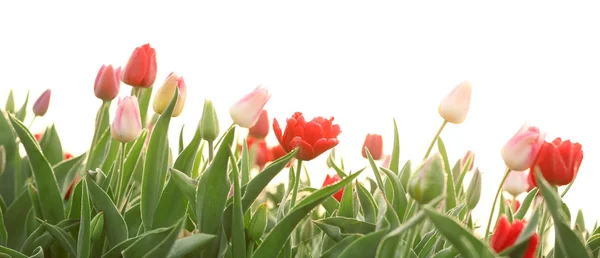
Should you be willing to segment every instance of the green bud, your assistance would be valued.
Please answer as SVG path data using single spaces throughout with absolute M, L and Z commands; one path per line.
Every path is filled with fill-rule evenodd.
M 264 233 L 266 229 L 267 223 L 267 210 L 266 203 L 262 203 L 257 209 L 254 213 L 248 226 L 248 236 L 250 240 L 255 241 L 259 240 Z
M 476 206 L 480 200 L 482 183 L 481 177 L 481 173 L 478 168 L 476 168 L 473 173 L 471 180 L 471 181 L 467 190 L 466 197 L 467 206 L 469 210 L 473 210 Z
M 219 124 L 216 112 L 212 103 L 213 102 L 209 100 L 205 100 L 202 116 L 200 123 L 201 138 L 209 142 L 213 142 L 217 138 L 219 134 Z
M 6 165 L 6 152 L 4 146 L 5 145 L 0 145 L 0 176 L 2 175 L 5 169 Z
M 91 238 L 92 242 L 100 241 L 101 239 L 104 227 L 104 212 L 99 212 L 92 220 L 90 224 L 91 234 Z
M 441 156 L 439 153 L 435 153 L 428 159 L 418 167 L 409 180 L 408 187 L 408 194 L 420 204 L 426 204 L 442 194 L 445 190 L 445 183 L 444 164 Z

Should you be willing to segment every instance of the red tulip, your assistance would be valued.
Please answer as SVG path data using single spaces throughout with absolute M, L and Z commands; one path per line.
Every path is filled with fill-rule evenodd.
M 74 187 L 80 180 L 80 179 L 79 175 L 76 175 L 74 179 L 70 185 L 64 197 L 64 200 L 68 200 L 71 194 Z
M 268 162 L 272 161 L 272 154 L 268 147 L 267 146 L 266 141 L 263 139 L 258 139 L 258 140 L 250 136 L 245 140 L 250 151 L 255 145 L 257 147 L 255 155 L 255 164 L 262 170 L 266 164 Z M 242 150 L 242 146 L 240 144 L 237 148 L 241 151 Z
M 67 152 L 62 153 L 64 154 L 64 160 L 67 160 L 72 158 L 73 156 L 73 155 Z
M 130 57 L 129 61 L 123 69 L 121 75 L 121 79 L 124 83 L 134 87 L 138 87 L 147 88 L 152 86 L 156 78 L 157 66 L 155 49 L 146 44 L 135 49 Z
M 512 200 L 510 199 L 506 199 L 504 203 L 513 209 L 513 211 L 517 211 L 520 207 L 521 203 L 517 200 L 515 200 L 514 208 L 512 205 Z
M 504 214 L 500 219 L 491 239 L 491 247 L 498 253 L 511 246 L 515 243 L 520 234 L 524 227 L 524 222 L 515 218 L 511 224 L 508 220 Z M 539 238 L 536 232 L 529 240 L 528 247 L 523 257 L 524 258 L 533 258 L 539 242 Z
M 35 134 L 34 135 L 35 139 L 39 142 L 41 139 L 43 135 L 42 133 L 37 133 Z
M 263 109 L 260 114 L 258 119 L 255 125 L 250 128 L 249 129 L 249 135 L 255 138 L 264 138 L 268 135 L 270 127 L 268 117 L 267 111 Z
M 327 175 L 322 185 L 322 188 L 336 183 L 337 182 L 341 180 L 341 178 L 339 175 L 335 174 L 336 175 L 332 176 Z M 344 190 L 344 188 L 343 188 L 333 195 L 333 196 L 338 202 L 340 202 L 342 198 Z
M 270 149 L 272 160 L 273 161 L 274 161 L 286 155 L 287 154 L 286 152 L 281 145 L 277 145 L 270 148 Z M 285 166 L 288 167 L 290 167 L 292 163 L 296 159 L 292 158 L 289 163 Z
M 339 142 L 337 136 L 341 133 L 340 126 L 332 123 L 335 118 L 326 119 L 322 117 L 317 117 L 307 122 L 301 112 L 295 112 L 292 117 L 287 119 L 287 124 L 283 133 L 277 120 L 274 118 L 273 129 L 275 134 L 279 142 L 285 151 L 289 152 L 299 146 L 299 150 L 295 157 L 305 161 L 311 160 L 328 150 L 336 146 Z
M 120 78 L 121 68 L 114 69 L 112 65 L 107 65 L 109 66 L 102 65 L 99 71 L 95 80 L 94 88 L 95 96 L 100 99 L 105 101 L 109 101 L 114 99 L 118 95 L 120 88 Z
M 371 155 L 374 160 L 380 160 L 383 156 L 383 143 L 382 136 L 378 134 L 368 134 L 365 139 L 362 150 L 362 156 L 367 159 L 365 148 L 369 148 L 368 149 Z
M 541 147 L 536 159 L 530 170 L 529 181 L 537 187 L 534 168 L 538 166 L 542 174 L 549 184 L 559 186 L 566 185 L 572 182 L 576 176 L 583 158 L 583 153 L 581 144 L 577 143 L 573 143 L 569 140 L 562 142 L 561 138 L 557 138 L 551 142 L 544 142 Z

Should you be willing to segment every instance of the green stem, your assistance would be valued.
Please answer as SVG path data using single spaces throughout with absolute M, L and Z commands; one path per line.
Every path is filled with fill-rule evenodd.
M 125 159 L 126 153 L 125 155 L 126 145 L 125 143 L 121 143 L 121 153 L 120 158 L 118 179 L 116 187 L 117 191 L 117 197 L 115 202 L 118 206 L 121 202 L 121 198 L 122 194 L 121 184 L 123 183 L 124 177 Z
M 561 194 L 561 198 L 563 198 L 570 189 L 573 183 L 574 183 L 574 178 L 573 181 L 572 180 L 569 184 Z
M 254 241 L 249 241 L 247 244 L 247 252 L 246 257 L 252 257 L 252 255 L 254 251 Z
M 295 177 L 294 184 L 292 190 L 292 197 L 290 201 L 290 210 L 295 206 L 299 184 L 302 167 L 302 161 L 303 160 L 299 159 L 297 161 L 297 166 L 295 172 Z
M 34 116 L 29 125 L 28 128 L 32 128 L 30 127 L 32 126 L 34 122 L 37 117 L 38 116 Z
M 419 228 L 415 226 L 410 229 L 410 234 L 404 250 L 404 254 L 400 257 L 412 257 L 408 254 L 410 254 L 410 250 L 412 250 L 412 247 L 414 243 L 417 233 L 418 229 Z M 416 208 L 416 212 L 418 212 L 420 208 L 421 207 L 417 204 Z
M 212 141 L 208 141 L 208 150 L 209 158 L 209 162 L 213 162 L 212 161 L 214 157 L 214 146 Z
M 442 131 L 448 122 L 445 119 L 444 121 L 438 130 L 431 143 L 430 144 L 424 157 L 423 160 L 426 160 L 428 157 L 433 148 L 433 147 L 437 141 Z
M 496 204 L 498 200 L 498 198 L 502 190 L 502 187 L 508 176 L 511 170 L 507 168 L 503 178 L 498 188 L 495 196 L 494 199 L 489 217 L 486 229 L 484 232 L 485 236 L 485 241 L 486 243 L 489 237 L 489 232 L 491 225 L 492 220 L 494 213 Z
M 543 254 L 544 245 L 547 234 L 544 230 L 546 226 L 546 222 L 550 219 L 546 217 L 550 215 L 547 213 L 545 207 L 547 207 L 542 203 L 540 204 L 542 211 L 540 212 L 542 212 L 541 216 L 542 220 L 540 227 L 538 230 L 540 233 L 540 237 L 539 235 L 540 241 L 539 248 L 538 248 L 536 257 L 541 257 L 542 252 Z

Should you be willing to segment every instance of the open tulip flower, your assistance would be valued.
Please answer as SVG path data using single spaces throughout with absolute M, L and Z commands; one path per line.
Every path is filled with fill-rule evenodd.
M 581 144 L 572 142 L 570 140 L 564 141 L 557 137 L 553 142 L 545 142 L 542 144 L 536 159 L 531 168 L 529 175 L 532 179 L 530 181 L 536 187 L 535 173 L 534 168 L 539 167 L 543 176 L 550 184 L 560 186 L 569 184 L 573 181 L 577 174 L 583 158 L 583 153 Z

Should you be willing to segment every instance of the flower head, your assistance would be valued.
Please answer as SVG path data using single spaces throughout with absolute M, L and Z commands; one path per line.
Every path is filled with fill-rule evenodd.
M 175 89 L 178 88 L 178 97 L 174 108 L 172 113 L 172 117 L 177 117 L 182 113 L 186 99 L 187 95 L 187 89 L 183 77 L 171 72 L 161 87 L 157 91 L 153 103 L 153 108 L 156 113 L 162 114 L 169 104 L 175 93 Z
M 445 97 L 441 101 L 438 107 L 438 112 L 443 119 L 450 123 L 457 124 L 463 123 L 465 119 L 469 110 L 470 104 L 472 87 L 470 81 L 463 81 L 458 85 Z
M 152 86 L 156 78 L 157 66 L 155 49 L 148 44 L 145 44 L 135 49 L 130 57 L 128 62 L 121 72 L 121 80 L 126 84 L 135 87 L 147 88 Z
M 94 89 L 95 96 L 100 99 L 104 101 L 109 101 L 114 99 L 118 95 L 120 88 L 120 78 L 121 68 L 119 67 L 115 70 L 112 65 L 107 65 L 109 66 L 102 65 L 98 72 L 97 76 L 95 80 Z
M 51 91 L 52 90 L 48 89 L 42 93 L 35 102 L 33 106 L 33 112 L 36 116 L 40 116 L 41 117 L 45 115 L 49 107 L 50 100 L 51 96 Z
M 502 215 L 495 229 L 491 239 L 491 247 L 498 253 L 511 246 L 515 243 L 520 234 L 524 227 L 525 223 L 517 218 L 513 220 L 512 224 L 509 222 L 505 215 Z M 525 252 L 523 258 L 533 258 L 539 242 L 539 236 L 535 232 L 531 238 L 530 238 L 527 250 Z
M 261 114 L 264 107 L 270 98 L 271 94 L 269 90 L 259 85 L 251 92 L 246 95 L 241 99 L 231 106 L 229 111 L 232 119 L 234 123 L 242 127 L 246 128 L 250 128 L 254 126 L 257 122 Z
M 341 177 L 339 175 L 335 174 L 334 176 L 326 175 L 326 177 L 322 185 L 322 188 L 336 183 L 339 181 L 341 181 Z M 338 202 L 342 202 L 341 201 L 343 194 L 345 188 L 342 188 L 342 189 L 335 193 L 333 196 Z
M 503 160 L 508 168 L 514 171 L 523 171 L 531 167 L 545 139 L 546 133 L 540 132 L 539 128 L 525 124 L 519 129 L 519 131 L 503 146 L 501 153 Z
M 535 161 L 531 166 L 529 176 L 532 183 L 537 186 L 535 178 L 535 167 L 540 167 L 541 173 L 549 184 L 560 186 L 569 184 L 573 181 L 577 174 L 583 158 L 583 153 L 581 144 L 572 142 L 570 140 L 562 141 L 561 138 L 557 138 L 551 142 L 544 142 L 541 147 Z
M 122 143 L 126 143 L 131 141 L 135 139 L 140 135 L 142 128 L 140 115 L 137 98 L 134 96 L 128 96 L 122 99 L 119 99 L 118 105 L 115 117 L 111 126 L 111 133 L 114 138 Z
M 264 138 L 268 135 L 270 127 L 267 111 L 263 109 L 260 114 L 258 119 L 254 126 L 250 127 L 249 130 L 248 134 L 253 137 L 256 138 Z
M 367 158 L 365 147 L 366 148 L 370 151 L 369 152 L 374 160 L 379 160 L 384 157 L 383 156 L 383 140 L 381 135 L 377 134 L 368 134 L 365 139 L 362 150 L 362 157 Z

